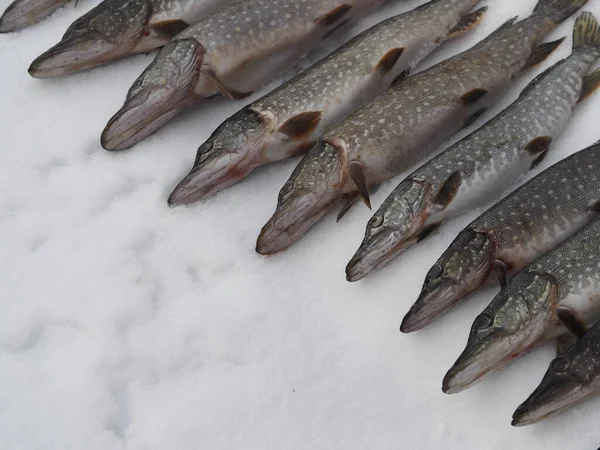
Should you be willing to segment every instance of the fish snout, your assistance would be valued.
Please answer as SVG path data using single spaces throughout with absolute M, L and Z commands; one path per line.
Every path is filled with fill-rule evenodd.
M 456 295 L 454 282 L 448 279 L 442 279 L 437 283 L 425 287 L 414 304 L 404 318 L 400 327 L 400 331 L 404 333 L 409 333 L 420 330 L 438 318 L 447 307 L 456 302 L 460 297 Z
M 102 38 L 94 33 L 87 34 L 64 39 L 59 43 L 35 59 L 30 66 L 28 70 L 30 76 L 40 79 L 48 79 L 60 77 L 76 73 L 108 62 L 120 56 L 120 54 L 126 54 L 128 50 Z

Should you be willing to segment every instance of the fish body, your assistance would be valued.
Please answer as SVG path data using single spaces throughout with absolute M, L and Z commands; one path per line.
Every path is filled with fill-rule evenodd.
M 600 391 L 600 323 L 597 323 L 573 345 L 555 359 L 551 363 L 539 386 L 524 403 L 519 406 L 513 416 L 512 425 L 517 426 L 528 425 L 539 421 L 551 415 L 562 411 L 587 398 L 598 395 Z
M 501 280 L 505 279 L 507 271 L 516 271 L 551 249 L 592 220 L 597 214 L 597 203 L 600 199 L 600 145 L 596 144 L 578 152 L 559 162 L 532 179 L 478 217 L 461 232 L 428 273 L 419 298 L 404 319 L 401 328 L 403 332 L 415 331 L 427 325 L 457 302 L 483 285 L 495 270 Z
M 0 18 L 0 33 L 6 33 L 16 31 L 31 25 L 38 23 L 72 0 L 14 0 L 7 8 Z
M 410 12 L 389 18 L 362 33 L 330 55 L 231 117 L 216 130 L 207 142 L 199 148 L 196 163 L 190 173 L 177 187 L 169 199 L 170 204 L 191 203 L 214 193 L 238 181 L 259 166 L 303 153 L 325 132 L 349 113 L 388 88 L 398 79 L 402 78 L 428 54 L 445 40 L 474 26 L 483 15 L 483 9 L 469 16 L 469 12 L 480 0 L 434 0 Z
M 148 52 L 163 46 L 179 33 L 222 7 L 235 3 L 239 0 L 105 0 L 71 25 L 59 43 L 38 57 L 29 68 L 30 76 L 37 78 L 55 78 L 75 73 L 108 63 L 133 54 Z
M 600 318 L 600 219 L 593 222 L 552 250 L 539 258 L 514 276 L 483 312 L 475 319 L 469 335 L 467 346 L 444 379 L 443 390 L 447 393 L 456 393 L 468 388 L 488 374 L 498 369 L 530 348 L 542 342 L 553 339 L 565 334 L 567 330 L 559 318 L 566 311 L 582 328 Z
M 421 241 L 444 220 L 460 215 L 498 196 L 544 158 L 554 140 L 561 134 L 579 100 L 597 85 L 598 72 L 585 76 L 600 54 L 600 25 L 590 13 L 584 13 L 577 20 L 574 30 L 574 48 L 572 54 L 544 72 L 529 84 L 514 103 L 487 124 L 447 149 L 411 174 L 389 195 L 367 226 L 364 240 L 346 270 L 348 280 L 355 281 L 383 266 L 409 246 Z
M 544 58 L 559 42 L 538 47 L 542 38 L 561 21 L 573 13 L 585 2 L 581 0 L 541 0 L 531 16 L 516 24 L 511 21 L 474 47 L 400 83 L 351 114 L 323 136 L 302 160 L 282 190 L 275 214 L 263 228 L 257 243 L 257 253 L 271 254 L 285 249 L 302 236 L 339 198 L 360 196 L 369 205 L 368 188 L 389 179 L 426 154 L 442 141 L 466 126 L 497 99 L 504 87 L 522 70 Z
M 102 136 L 102 144 L 105 149 L 116 150 L 130 147 L 156 130 L 186 107 L 204 98 L 219 94 L 234 98 L 242 98 L 262 86 L 276 75 L 289 68 L 326 37 L 344 25 L 360 18 L 377 8 L 384 0 L 307 0 L 300 2 L 293 0 L 281 0 L 276 3 L 266 0 L 244 0 L 220 11 L 183 32 L 167 45 L 129 91 L 123 108 L 111 119 Z

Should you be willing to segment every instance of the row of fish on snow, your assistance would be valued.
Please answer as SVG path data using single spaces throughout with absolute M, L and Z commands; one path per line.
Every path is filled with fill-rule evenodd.
M 544 61 L 562 41 L 542 43 L 544 36 L 583 6 L 587 0 L 540 0 L 529 18 L 512 19 L 470 49 L 411 77 L 409 72 L 438 45 L 477 26 L 488 8 L 475 9 L 480 0 L 432 0 L 410 12 L 389 18 L 362 33 L 324 59 L 227 119 L 199 149 L 192 171 L 177 185 L 168 202 L 173 205 L 193 203 L 236 183 L 262 164 L 305 154 L 279 193 L 276 211 L 263 228 L 257 241 L 257 252 L 268 255 L 289 248 L 340 200 L 345 202 L 339 218 L 359 199 L 370 207 L 369 191 L 433 151 L 441 142 L 473 122 L 501 97 L 502 91 L 520 73 Z M 451 394 L 465 389 L 535 345 L 556 338 L 558 354 L 536 391 L 514 412 L 513 425 L 528 425 L 600 391 L 600 323 L 587 330 L 600 316 L 600 220 L 594 220 L 600 208 L 600 144 L 594 144 L 545 170 L 467 225 L 428 273 L 420 296 L 402 322 L 401 332 L 420 330 L 493 277 L 501 283 L 501 291 L 473 323 L 466 348 L 443 380 L 443 390 Z M 123 105 L 102 133 L 102 146 L 108 150 L 126 150 L 146 138 L 186 108 L 212 95 L 243 98 L 292 65 L 331 33 L 376 9 L 384 0 L 105 0 L 71 25 L 61 41 L 34 61 L 28 71 L 35 78 L 52 78 L 79 72 L 132 54 L 164 47 L 130 89 Z M 368 223 L 364 240 L 345 270 L 348 281 L 356 281 L 391 262 L 401 251 L 427 238 L 445 219 L 456 217 L 498 196 L 540 163 L 565 126 L 575 106 L 600 84 L 600 71 L 591 70 L 600 55 L 600 24 L 586 11 L 575 22 L 572 53 L 534 79 L 513 104 L 489 122 L 421 166 L 396 187 Z M 0 32 L 10 32 L 41 20 L 68 0 L 16 0 L 0 19 Z

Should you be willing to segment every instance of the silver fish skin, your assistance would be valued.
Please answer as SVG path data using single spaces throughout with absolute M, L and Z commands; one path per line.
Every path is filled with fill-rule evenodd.
M 597 323 L 582 337 L 572 346 L 552 361 L 541 383 L 526 401 L 518 407 L 513 416 L 512 426 L 523 426 L 535 423 L 549 416 L 562 411 L 584 400 L 600 393 L 600 323 Z
M 232 4 L 238 0 L 105 0 L 73 23 L 68 29 L 60 42 L 34 60 L 29 69 L 31 77 L 44 79 L 61 77 L 106 64 L 130 55 L 147 52 L 163 46 L 179 33 L 222 7 Z
M 594 145 L 576 153 L 552 166 L 529 181 L 482 214 L 462 231 L 427 274 L 420 296 L 402 322 L 401 331 L 410 332 L 423 328 L 464 297 L 481 287 L 494 271 L 503 279 L 507 271 L 517 271 L 564 240 L 594 218 L 600 196 L 600 145 Z
M 374 98 L 407 74 L 428 54 L 449 37 L 460 34 L 477 25 L 485 10 L 468 13 L 480 0 L 433 0 L 410 12 L 389 18 L 362 33 L 321 61 L 225 121 L 199 149 L 193 170 L 178 185 L 169 198 L 169 204 L 187 204 L 209 196 L 239 181 L 257 167 L 303 153 L 326 131 L 359 106 Z
M 355 21 L 376 9 L 386 0 L 280 0 L 244 0 L 220 11 L 181 33 L 161 51 L 154 61 L 136 81 L 128 93 L 124 105 L 109 122 L 102 135 L 102 146 L 108 150 L 120 150 L 128 148 L 154 132 L 187 107 L 204 98 L 220 94 L 233 98 L 242 98 L 262 86 L 276 75 L 291 67 L 303 56 L 331 33 L 346 24 Z
M 598 21 L 587 11 L 577 19 L 574 30 L 574 46 L 572 54 L 544 72 L 529 84 L 514 103 L 487 124 L 447 149 L 411 174 L 391 193 L 368 223 L 362 244 L 346 268 L 347 280 L 355 281 L 384 266 L 408 247 L 424 239 L 445 220 L 465 213 L 499 196 L 545 157 L 552 143 L 560 134 L 570 118 L 575 107 L 582 97 L 587 95 L 590 83 L 586 82 L 586 74 L 600 55 L 600 29 Z M 587 78 L 598 79 L 598 73 L 594 72 Z
M 72 0 L 15 0 L 9 5 L 0 18 L 0 33 L 7 33 L 16 31 L 37 23 L 41 21 L 71 1 Z
M 575 12 L 586 0 L 541 0 L 531 16 L 516 24 L 511 21 L 474 47 L 406 80 L 354 112 L 328 132 L 305 156 L 281 191 L 276 211 L 264 227 L 258 239 L 256 249 L 259 254 L 272 254 L 286 249 L 296 241 L 341 198 L 361 196 L 369 207 L 368 188 L 396 175 L 433 149 L 444 140 L 467 125 L 498 98 L 504 87 L 519 73 L 526 68 L 542 38 L 560 22 Z
M 504 366 L 513 359 L 534 346 L 568 333 L 559 316 L 566 310 L 582 328 L 600 318 L 600 219 L 593 222 L 515 275 L 482 313 L 475 319 L 470 332 L 466 348 L 444 378 L 443 391 L 447 393 L 457 393 L 471 386 L 488 374 Z

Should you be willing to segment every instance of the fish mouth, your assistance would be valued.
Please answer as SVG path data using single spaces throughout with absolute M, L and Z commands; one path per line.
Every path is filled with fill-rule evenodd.
M 318 220 L 324 216 L 333 202 L 324 202 L 322 198 L 318 200 L 314 201 L 314 196 L 310 194 L 305 194 L 298 198 L 294 198 L 278 207 L 276 212 L 262 229 L 257 241 L 256 248 L 256 252 L 262 255 L 269 255 L 277 253 L 287 249 L 312 227 Z
M 60 77 L 76 73 L 115 60 L 130 53 L 131 46 L 118 45 L 105 39 L 96 33 L 86 33 L 86 34 L 65 39 L 35 59 L 28 70 L 31 77 L 41 79 L 48 79 Z
M 44 0 L 17 0 L 10 4 L 0 18 L 0 33 L 7 33 L 19 30 L 30 25 L 37 23 L 65 4 L 67 0 L 56 0 L 52 1 Z
M 245 177 L 252 169 L 248 168 L 243 169 L 235 164 L 240 161 L 236 161 L 231 154 L 226 155 L 221 155 L 206 164 L 195 166 L 189 174 L 179 183 L 171 194 L 168 199 L 168 204 L 172 206 L 190 204 L 211 196 L 224 189 L 233 185 Z
M 503 366 L 523 351 L 520 341 L 515 342 L 515 336 L 511 336 L 503 335 L 499 332 L 492 331 L 482 338 L 478 338 L 468 343 L 465 349 L 445 376 L 442 383 L 442 391 L 447 394 L 452 394 L 461 392 L 477 383 L 487 375 Z
M 203 57 L 205 52 L 204 48 L 194 40 L 186 40 L 173 42 L 164 48 L 154 61 L 138 79 L 129 92 L 124 105 L 110 120 L 104 130 L 101 137 L 101 144 L 104 149 L 111 151 L 126 150 L 152 134 L 192 104 L 200 100 L 193 92 L 194 85 L 198 78 Z M 169 59 L 173 54 L 176 58 L 183 54 L 187 56 L 185 60 Z
M 566 382 L 547 383 L 543 382 L 531 395 L 526 401 L 517 408 L 513 415 L 511 425 L 518 427 L 530 425 L 562 411 L 590 396 L 591 392 L 585 389 L 578 383 L 570 381 Z
M 408 238 L 398 241 L 396 237 L 396 233 L 392 232 L 384 235 L 373 242 L 360 248 L 347 265 L 345 270 L 346 274 L 346 280 L 350 282 L 357 282 L 371 273 L 384 267 L 397 257 L 401 252 L 405 250 L 417 241 L 412 238 Z
M 455 283 L 448 279 L 444 279 L 438 283 L 431 289 L 422 292 L 417 300 L 403 319 L 399 330 L 404 333 L 409 333 L 420 330 L 435 320 L 452 304 L 457 302 L 461 297 L 456 294 Z

